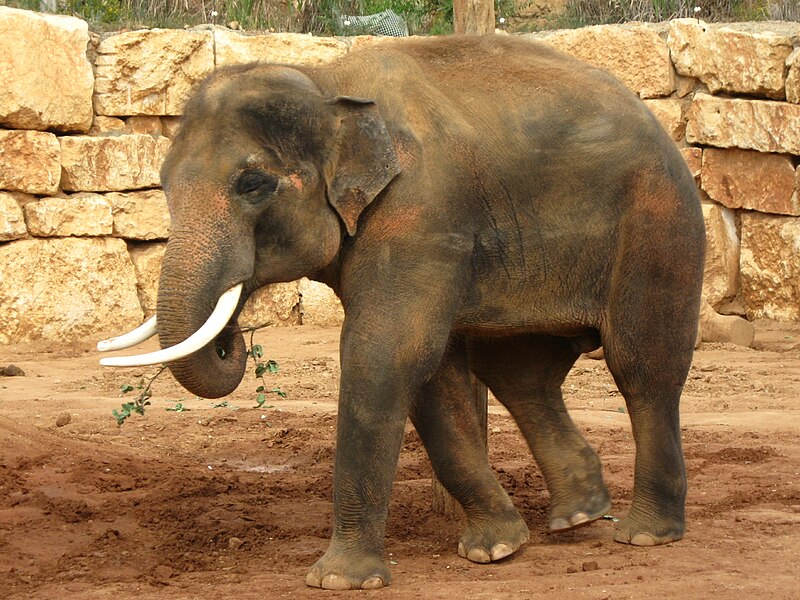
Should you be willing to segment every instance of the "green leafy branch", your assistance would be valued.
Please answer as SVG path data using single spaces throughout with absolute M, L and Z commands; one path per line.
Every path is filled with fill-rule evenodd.
M 166 365 L 161 365 L 156 373 L 147 380 L 141 378 L 139 382 L 135 387 L 127 383 L 120 386 L 120 391 L 124 395 L 134 391 L 137 389 L 141 390 L 137 397 L 133 401 L 123 403 L 121 407 L 121 412 L 115 409 L 111 412 L 116 420 L 118 426 L 122 426 L 129 417 L 135 413 L 140 415 L 144 415 L 145 407 L 151 404 L 150 399 L 152 395 L 151 387 L 153 383 L 167 367 Z
M 264 361 L 262 359 L 264 355 L 262 346 L 254 343 L 254 339 L 255 328 L 250 333 L 250 349 L 248 353 L 255 365 L 255 374 L 256 378 L 260 379 L 261 383 L 256 389 L 256 398 L 257 406 L 254 408 L 270 408 L 270 406 L 264 406 L 267 397 L 267 393 L 273 393 L 283 398 L 287 396 L 279 387 L 273 387 L 269 388 L 265 378 L 265 374 L 277 374 L 279 370 L 278 363 L 271 359 Z
M 272 406 L 266 404 L 267 394 L 275 394 L 283 398 L 288 395 L 278 387 L 269 385 L 264 376 L 277 374 L 279 370 L 278 362 L 270 359 L 263 360 L 264 355 L 263 346 L 254 343 L 254 332 L 270 324 L 266 324 L 242 329 L 239 332 L 250 332 L 250 347 L 247 351 L 249 357 L 253 360 L 255 376 L 261 381 L 256 390 L 256 408 L 271 408 Z M 146 407 L 151 404 L 152 392 L 151 388 L 154 381 L 167 369 L 167 365 L 161 365 L 156 373 L 148 379 L 142 377 L 136 386 L 126 383 L 120 386 L 120 390 L 123 396 L 140 389 L 139 395 L 131 401 L 123 403 L 120 410 L 114 409 L 112 413 L 118 426 L 122 426 L 128 418 L 135 414 L 144 415 Z M 184 412 L 190 409 L 182 403 L 178 403 L 165 409 L 172 412 Z M 211 405 L 213 408 L 230 407 L 227 401 Z

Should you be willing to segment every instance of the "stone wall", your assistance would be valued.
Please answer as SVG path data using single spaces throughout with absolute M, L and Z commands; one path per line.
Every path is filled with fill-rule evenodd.
M 0 196 L 0 344 L 40 340 L 58 342 L 86 341 L 130 329 L 154 311 L 159 268 L 170 226 L 164 197 L 158 186 L 158 171 L 192 86 L 220 65 L 265 60 L 294 64 L 328 62 L 371 40 L 367 38 L 318 38 L 294 34 L 245 35 L 225 29 L 133 31 L 98 37 L 81 20 L 0 7 Z M 800 321 L 800 175 L 797 167 L 800 143 L 800 25 L 770 24 L 764 30 L 751 25 L 711 26 L 695 20 L 680 20 L 658 26 L 603 26 L 536 36 L 564 51 L 609 69 L 645 100 L 683 152 L 702 190 L 709 237 L 705 292 L 709 302 L 719 313 Z M 341 309 L 326 287 L 305 280 L 268 287 L 252 298 L 242 322 L 284 324 L 341 322 Z

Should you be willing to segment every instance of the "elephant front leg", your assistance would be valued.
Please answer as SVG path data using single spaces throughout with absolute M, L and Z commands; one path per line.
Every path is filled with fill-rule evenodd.
M 403 437 L 406 415 L 404 409 L 407 403 L 384 400 L 380 409 L 367 405 L 375 401 L 360 394 L 357 399 L 345 398 L 340 399 L 337 429 L 337 444 L 334 471 L 334 514 L 333 535 L 328 550 L 316 563 L 307 575 L 306 582 L 309 586 L 330 589 L 373 589 L 390 584 L 390 573 L 383 559 L 385 526 L 391 489 Z
M 351 335 L 346 324 L 342 345 L 342 372 L 337 429 L 337 444 L 334 471 L 334 519 L 332 540 L 326 553 L 313 565 L 305 580 L 309 586 L 330 589 L 373 589 L 390 584 L 390 573 L 384 561 L 384 535 L 390 495 L 412 397 L 418 393 L 427 371 L 435 369 L 435 353 L 424 359 L 408 345 L 396 337 L 378 332 L 367 335 Z

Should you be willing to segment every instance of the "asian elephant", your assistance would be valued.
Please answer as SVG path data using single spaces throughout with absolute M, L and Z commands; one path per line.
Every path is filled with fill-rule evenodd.
M 609 74 L 534 42 L 506 36 L 398 40 L 376 43 L 327 66 L 307 67 L 255 64 L 220 69 L 196 90 L 161 173 L 173 225 L 161 272 L 156 327 L 162 348 L 150 361 L 172 360 L 171 372 L 191 393 L 212 398 L 232 393 L 242 379 L 247 352 L 235 318 L 248 295 L 265 284 L 309 277 L 332 286 L 347 314 L 341 334 L 341 373 L 334 483 L 334 528 L 329 549 L 309 571 L 307 584 L 327 588 L 378 588 L 391 582 L 382 552 L 389 497 L 407 418 L 411 418 L 424 443 L 437 476 L 465 510 L 467 523 L 458 554 L 479 563 L 508 557 L 528 539 L 528 528 L 492 473 L 469 400 L 472 371 L 512 413 L 546 479 L 551 500 L 550 531 L 566 530 L 600 518 L 611 505 L 597 456 L 570 421 L 560 386 L 579 354 L 603 346 L 609 368 L 627 404 L 636 444 L 635 480 L 631 510 L 616 526 L 615 540 L 636 545 L 664 544 L 683 537 L 686 482 L 679 427 L 679 400 L 690 365 L 696 335 L 704 254 L 704 226 L 695 184 L 677 148 L 642 102 Z

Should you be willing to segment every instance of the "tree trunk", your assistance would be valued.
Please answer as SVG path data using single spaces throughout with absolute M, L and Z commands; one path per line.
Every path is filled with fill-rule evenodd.
M 483 434 L 483 441 L 485 447 L 487 445 L 488 411 L 488 391 L 486 387 L 472 375 L 473 387 L 473 403 Z M 458 502 L 446 491 L 444 487 L 434 476 L 432 483 L 432 489 L 433 493 L 432 506 L 433 510 L 441 514 L 448 516 L 455 516 L 459 513 L 460 509 Z
M 454 30 L 456 34 L 479 35 L 493 34 L 495 30 L 495 21 L 494 0 L 454 0 L 453 4 L 454 10 Z

